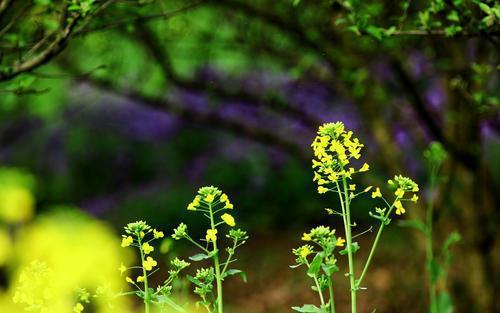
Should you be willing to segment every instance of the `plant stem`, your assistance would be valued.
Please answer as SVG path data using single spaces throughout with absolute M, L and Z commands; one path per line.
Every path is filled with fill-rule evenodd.
M 141 264 L 144 280 L 144 297 L 145 313 L 149 313 L 150 311 L 150 297 L 148 285 L 148 279 L 147 272 L 143 265 L 145 260 L 143 251 L 142 246 L 141 236 L 140 233 L 135 234 L 137 235 L 140 253 L 141 259 Z
M 217 309 L 218 307 L 217 313 L 223 313 L 223 300 L 222 279 L 220 269 L 219 259 L 219 255 L 216 241 L 217 240 L 213 241 L 213 248 L 215 252 L 213 257 L 216 277 L 217 293 Z M 212 209 L 212 205 L 210 203 L 209 207 L 211 228 L 215 229 L 214 217 Z
M 328 276 L 329 295 L 330 297 L 330 311 L 331 313 L 335 313 L 335 303 L 334 298 L 333 285 L 332 280 L 330 276 Z
M 322 309 L 325 308 L 325 303 L 322 291 L 321 290 L 319 282 L 316 276 L 316 274 L 313 278 L 320 298 L 321 306 Z
M 385 222 L 384 222 L 390 215 L 394 207 L 394 203 L 393 203 L 388 210 L 384 218 L 384 221 L 381 221 L 381 223 L 374 241 L 371 248 L 369 255 L 363 269 L 362 273 L 356 283 L 357 288 L 359 288 L 363 279 L 364 278 L 366 274 L 379 241 L 382 232 L 385 226 Z
M 430 200 L 429 198 L 426 214 L 426 259 L 429 283 L 430 285 L 429 291 L 430 311 L 432 313 L 437 313 L 436 289 L 436 285 L 432 278 L 430 274 L 431 266 L 433 259 L 433 216 L 434 194 L 435 181 L 437 176 L 437 170 L 434 166 L 431 171 L 430 180 Z
M 347 246 L 347 250 L 349 269 L 349 277 L 351 293 L 351 313 L 356 313 L 357 309 L 357 301 L 356 297 L 357 287 L 355 282 L 354 271 L 354 266 L 352 248 L 352 239 L 349 200 L 348 188 L 345 176 L 342 179 L 344 193 L 341 192 L 339 186 L 338 182 L 336 182 L 342 209 Z

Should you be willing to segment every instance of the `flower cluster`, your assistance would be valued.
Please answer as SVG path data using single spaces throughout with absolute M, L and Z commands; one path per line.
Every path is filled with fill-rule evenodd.
M 396 175 L 393 179 L 389 179 L 388 182 L 389 187 L 393 189 L 395 198 L 394 202 L 392 206 L 396 208 L 395 214 L 400 215 L 405 213 L 406 211 L 401 202 L 406 201 L 417 202 L 419 198 L 417 194 L 419 188 L 417 184 L 411 179 L 407 177 L 400 175 Z M 378 186 L 375 191 L 372 192 L 372 198 L 383 198 L 387 202 L 384 198 Z M 384 213 L 385 209 L 381 210 L 379 209 L 380 212 Z
M 134 279 L 127 275 L 124 281 L 135 286 L 138 292 L 136 294 L 143 298 L 147 308 L 150 303 L 161 303 L 167 299 L 172 289 L 172 284 L 182 270 L 188 267 L 191 264 L 177 258 L 171 261 L 172 268 L 168 271 L 169 275 L 168 279 L 161 285 L 156 288 L 156 291 L 148 286 L 148 279 L 158 265 L 158 263 L 150 254 L 154 252 L 155 248 L 150 244 L 155 240 L 160 239 L 164 237 L 164 233 L 156 229 L 152 228 L 143 221 L 140 221 L 127 224 L 124 228 L 125 230 L 125 235 L 122 235 L 121 247 L 127 247 L 132 246 L 137 248 L 140 254 L 141 260 L 140 266 L 127 267 L 122 264 L 119 269 L 122 275 L 126 272 L 133 269 L 138 269 L 142 272 Z M 186 225 L 181 225 L 176 233 L 180 237 L 186 234 L 187 230 Z
M 352 159 L 359 159 L 361 150 L 364 145 L 360 143 L 358 138 L 353 137 L 353 131 L 346 131 L 343 122 L 338 122 L 334 123 L 327 123 L 319 127 L 317 134 L 311 146 L 314 151 L 314 157 L 312 161 L 312 167 L 314 170 L 314 176 L 313 181 L 317 181 L 319 193 L 326 193 L 329 189 L 328 185 L 334 183 L 343 178 L 351 178 L 352 174 L 359 172 L 365 172 L 369 170 L 369 166 L 366 162 L 357 170 L 353 167 L 347 167 L 350 163 Z
M 186 209 L 190 211 L 201 212 L 204 217 L 208 219 L 208 226 L 204 237 L 198 241 L 194 240 L 189 234 L 186 224 L 182 223 L 173 231 L 172 238 L 176 240 L 186 239 L 203 252 L 190 257 L 191 260 L 198 261 L 209 259 L 213 260 L 213 266 L 207 269 L 203 268 L 198 270 L 195 277 L 188 276 L 189 279 L 195 286 L 194 292 L 202 299 L 197 303 L 202 305 L 210 312 L 222 313 L 223 309 L 223 294 L 222 283 L 227 276 L 239 274 L 245 280 L 245 275 L 241 270 L 228 268 L 230 264 L 235 261 L 233 258 L 237 248 L 244 244 L 248 238 L 246 232 L 240 229 L 235 229 L 236 223 L 235 218 L 227 212 L 234 209 L 234 205 L 230 202 L 229 197 L 218 188 L 213 186 L 209 186 L 200 188 L 192 201 L 188 205 Z M 225 233 L 225 237 L 231 240 L 232 244 L 227 245 L 224 250 L 220 246 L 226 242 L 220 242 L 219 237 L 224 235 L 224 228 L 221 226 L 230 226 L 229 231 Z M 222 255 L 220 251 L 224 251 L 228 254 L 222 262 Z M 214 293 L 214 284 L 217 288 Z

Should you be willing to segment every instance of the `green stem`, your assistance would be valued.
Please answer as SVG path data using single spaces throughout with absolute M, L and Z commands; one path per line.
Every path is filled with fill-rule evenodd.
M 213 248 L 215 252 L 213 257 L 216 277 L 217 293 L 217 309 L 218 307 L 217 313 L 223 313 L 223 297 L 222 282 L 222 278 L 220 269 L 219 256 L 216 240 L 214 241 L 213 242 Z M 212 209 L 212 205 L 210 203 L 209 207 L 211 228 L 215 230 L 215 226 L 214 217 Z
M 330 297 L 330 311 L 331 313 L 335 313 L 335 303 L 334 298 L 333 285 L 332 280 L 330 276 L 328 276 L 329 295 Z
M 338 182 L 337 183 L 337 190 L 339 194 L 343 216 L 346 238 L 348 259 L 349 271 L 349 277 L 351 293 L 351 313 L 356 313 L 357 309 L 357 288 L 354 275 L 354 266 L 352 248 L 352 239 L 351 226 L 349 200 L 348 188 L 345 176 L 342 179 L 344 194 L 340 190 Z
M 428 202 L 428 207 L 426 213 L 426 261 L 428 268 L 427 270 L 429 274 L 429 282 L 430 286 L 429 290 L 430 312 L 433 313 L 437 313 L 436 289 L 436 285 L 432 278 L 430 274 L 430 270 L 433 259 L 433 216 L 434 194 L 435 180 L 437 175 L 437 171 L 434 166 L 431 171 L 430 184 L 430 188 L 431 196 Z
M 140 233 L 137 233 L 138 243 L 140 252 L 141 260 L 141 264 L 144 280 L 144 297 L 145 313 L 149 313 L 150 311 L 150 295 L 148 285 L 148 278 L 146 269 L 144 267 L 145 256 L 142 248 L 142 244 L 141 237 Z
M 325 308 L 325 303 L 323 294 L 321 290 L 319 282 L 316 276 L 316 274 L 313 278 L 314 281 L 320 298 L 321 306 L 322 309 Z
M 374 254 L 376 249 L 383 230 L 385 226 L 385 221 L 390 215 L 394 207 L 394 206 L 395 201 L 389 208 L 387 213 L 384 217 L 384 221 L 381 221 L 381 223 L 374 241 L 372 245 L 371 249 L 366 262 L 363 269 L 362 273 L 357 281 L 357 288 L 359 288 L 366 274 Z M 398 199 L 394 200 L 397 201 Z

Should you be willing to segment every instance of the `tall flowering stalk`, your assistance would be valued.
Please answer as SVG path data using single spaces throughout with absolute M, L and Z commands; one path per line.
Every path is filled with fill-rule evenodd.
M 208 228 L 204 237 L 198 241 L 194 240 L 188 233 L 187 224 L 181 223 L 174 231 L 173 238 L 177 240 L 184 239 L 188 240 L 203 252 L 189 258 L 194 261 L 199 261 L 207 259 L 212 259 L 213 263 L 212 267 L 198 269 L 195 276 L 188 276 L 188 278 L 195 286 L 194 292 L 199 295 L 201 300 L 197 303 L 203 306 L 210 313 L 223 313 L 223 280 L 229 276 L 239 274 L 246 281 L 246 276 L 241 270 L 235 269 L 230 269 L 229 265 L 235 261 L 234 257 L 236 249 L 245 243 L 248 238 L 245 231 L 233 228 L 236 224 L 234 217 L 229 213 L 234 207 L 227 195 L 215 187 L 212 186 L 208 187 L 203 187 L 199 189 L 194 199 L 187 207 L 188 210 L 201 213 L 208 220 Z M 223 226 L 230 227 L 225 236 L 230 242 L 225 249 L 226 252 L 224 261 L 221 253 L 222 245 L 220 238 L 222 232 Z M 216 287 L 216 295 L 213 294 L 214 280 Z
M 164 237 L 163 232 L 152 228 L 143 221 L 139 221 L 127 224 L 124 228 L 125 233 L 122 237 L 122 241 L 121 245 L 123 248 L 134 247 L 138 249 L 140 257 L 140 265 L 128 267 L 122 264 L 119 269 L 122 275 L 127 272 L 135 271 L 140 273 L 136 277 L 126 276 L 125 281 L 136 288 L 135 291 L 119 294 L 122 295 L 136 295 L 143 299 L 145 313 L 150 313 L 151 304 L 156 304 L 162 306 L 168 306 L 173 309 L 180 312 L 184 312 L 184 309 L 175 303 L 170 297 L 172 290 L 172 284 L 178 277 L 180 272 L 191 264 L 177 258 L 171 261 L 171 268 L 168 272 L 169 275 L 162 285 L 157 286 L 156 290 L 152 288 L 149 282 L 149 277 L 157 271 L 158 262 L 150 254 L 155 250 L 151 244 L 153 241 Z
M 316 137 L 311 145 L 314 151 L 314 157 L 312 161 L 312 167 L 314 171 L 314 180 L 318 185 L 318 191 L 321 195 L 331 191 L 339 196 L 341 211 L 327 209 L 330 214 L 341 216 L 343 222 L 346 240 L 346 247 L 340 251 L 340 255 L 347 255 L 349 269 L 347 275 L 350 284 L 351 304 L 351 313 L 357 313 L 357 293 L 362 287 L 362 282 L 366 275 L 373 257 L 383 230 L 391 221 L 391 214 L 401 215 L 405 213 L 404 203 L 408 201 L 416 202 L 418 198 L 417 193 L 419 189 L 417 184 L 410 179 L 399 175 L 388 181 L 388 185 L 394 192 L 393 201 L 389 202 L 383 195 L 378 186 L 371 194 L 372 199 L 380 198 L 383 202 L 383 207 L 376 207 L 368 214 L 379 221 L 378 231 L 372 245 L 367 259 L 364 263 L 360 276 L 356 276 L 354 260 L 354 255 L 360 248 L 357 242 L 353 242 L 353 229 L 355 224 L 352 220 L 352 202 L 355 198 L 372 190 L 372 185 L 358 192 L 356 185 L 351 182 L 353 175 L 369 171 L 369 166 L 366 162 L 362 164 L 358 161 L 361 156 L 361 149 L 365 146 L 354 136 L 352 131 L 346 131 L 343 122 L 335 123 L 328 123 L 320 126 Z M 334 307 L 330 304 L 330 311 L 334 313 Z M 300 312 L 310 312 L 305 309 Z

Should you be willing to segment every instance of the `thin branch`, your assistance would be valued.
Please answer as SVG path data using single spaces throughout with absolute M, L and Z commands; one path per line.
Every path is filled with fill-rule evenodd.
M 136 18 L 120 20 L 110 24 L 102 25 L 98 26 L 94 28 L 84 29 L 78 30 L 74 35 L 85 35 L 89 33 L 104 31 L 115 28 L 125 25 L 130 24 L 136 24 L 138 25 L 159 19 L 166 20 L 185 12 L 195 8 L 196 8 L 207 1 L 198 1 L 180 8 L 167 12 L 160 13 L 143 16 L 136 17 Z
M 212 82 L 208 82 L 204 80 L 187 80 L 182 78 L 176 74 L 165 48 L 159 44 L 160 40 L 144 25 L 137 25 L 138 33 L 137 39 L 141 41 L 159 64 L 164 74 L 166 79 L 172 82 L 179 87 L 183 89 L 197 91 L 205 91 L 214 92 L 219 97 L 229 101 L 236 100 L 268 107 L 273 110 L 284 113 L 286 115 L 304 122 L 308 126 L 314 128 L 321 124 L 320 120 L 304 111 L 287 103 L 278 96 L 267 97 L 264 99 L 240 88 L 236 90 L 231 90 L 222 87 Z

